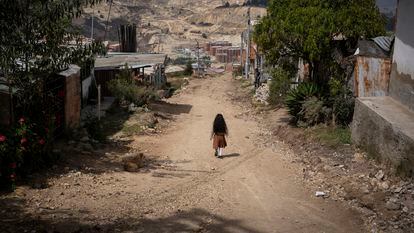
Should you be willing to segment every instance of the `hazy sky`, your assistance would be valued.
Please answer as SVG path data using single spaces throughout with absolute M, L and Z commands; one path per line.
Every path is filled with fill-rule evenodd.
M 397 0 L 376 0 L 379 7 L 381 11 L 386 11 L 393 10 L 395 9 L 397 4 Z

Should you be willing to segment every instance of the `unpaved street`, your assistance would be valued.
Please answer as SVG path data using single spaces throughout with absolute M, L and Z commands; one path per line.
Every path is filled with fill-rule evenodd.
M 233 99 L 236 82 L 229 73 L 221 77 L 202 79 L 193 79 L 188 87 L 179 94 L 168 100 L 167 108 L 156 109 L 174 115 L 175 119 L 166 131 L 161 134 L 134 137 L 129 146 L 143 152 L 149 161 L 148 166 L 143 171 L 136 173 L 125 172 L 120 169 L 109 169 L 104 172 L 86 172 L 72 173 L 53 178 L 53 185 L 42 190 L 25 189 L 23 194 L 19 197 L 25 213 L 31 216 L 44 225 L 52 226 L 59 231 L 107 232 L 283 232 L 364 232 L 362 221 L 357 213 L 348 209 L 339 202 L 315 197 L 315 191 L 304 187 L 301 168 L 285 159 L 285 155 L 278 148 L 284 146 L 276 144 L 276 148 L 265 148 L 257 138 L 264 137 L 261 127 L 257 121 L 243 115 L 247 108 L 236 104 Z M 225 159 L 214 158 L 210 138 L 212 122 L 216 113 L 223 113 L 230 130 L 228 141 L 229 146 L 225 150 Z M 110 161 L 103 157 L 94 166 L 102 166 Z M 122 166 L 118 164 L 112 164 L 114 168 Z

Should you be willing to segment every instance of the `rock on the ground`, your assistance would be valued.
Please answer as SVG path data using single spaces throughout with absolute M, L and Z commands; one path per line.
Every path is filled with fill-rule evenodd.
M 394 198 L 390 198 L 390 199 L 388 202 L 387 200 L 386 207 L 388 210 L 399 210 L 401 208 L 401 204 L 399 203 L 398 199 Z
M 403 188 L 401 187 L 397 187 L 394 191 L 394 193 L 400 193 L 401 192 Z
M 91 139 L 87 136 L 85 136 L 81 138 L 80 141 L 83 142 L 89 142 L 90 140 Z
M 267 105 L 269 103 L 267 102 L 269 95 L 269 85 L 266 83 L 260 86 L 260 87 L 256 89 L 256 92 L 254 97 L 257 101 Z
M 370 190 L 368 186 L 366 185 L 365 185 L 361 187 L 360 190 L 361 192 L 365 194 L 369 194 L 370 192 Z
M 383 182 L 380 184 L 380 188 L 383 190 L 387 191 L 388 190 L 390 185 L 389 186 L 389 182 L 385 181 L 386 182 Z
M 148 126 L 154 126 L 159 123 L 159 122 L 154 113 L 150 113 L 148 114 L 144 114 L 140 115 L 140 121 L 144 123 Z
M 380 170 L 376 173 L 375 177 L 379 180 L 383 180 L 385 175 L 383 171 L 384 170 Z
M 144 159 L 145 157 L 143 153 L 133 153 L 127 155 L 122 159 L 124 166 L 124 170 L 130 172 L 137 172 L 138 170 L 144 166 Z
M 132 104 L 128 105 L 128 112 L 133 113 L 137 111 L 138 110 L 137 105 L 136 107 L 134 103 L 130 103 Z

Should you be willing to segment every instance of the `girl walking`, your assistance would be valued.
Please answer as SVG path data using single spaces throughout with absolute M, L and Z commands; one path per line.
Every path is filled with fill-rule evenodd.
M 214 121 L 213 125 L 213 129 L 211 137 L 212 140 L 213 138 L 213 148 L 215 151 L 215 156 L 219 158 L 223 155 L 223 150 L 227 145 L 226 138 L 225 138 L 228 134 L 228 129 L 226 123 L 222 114 L 217 114 Z

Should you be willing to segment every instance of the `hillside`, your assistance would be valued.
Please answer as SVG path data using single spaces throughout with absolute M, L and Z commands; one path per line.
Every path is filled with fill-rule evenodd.
M 242 1 L 225 1 L 229 3 L 230 7 L 221 7 L 226 3 L 220 0 L 148 0 L 144 1 L 138 0 L 119 0 L 114 2 L 110 13 L 107 40 L 118 42 L 117 29 L 120 24 L 130 23 L 134 23 L 138 25 L 138 30 L 139 50 L 148 52 L 153 51 L 171 53 L 177 48 L 182 47 L 195 46 L 196 40 L 201 43 L 206 41 L 217 40 L 228 40 L 238 44 L 240 40 L 240 33 L 246 28 L 247 20 L 247 7 L 242 6 Z M 85 36 L 91 37 L 91 18 L 94 14 L 94 37 L 102 39 L 104 38 L 105 27 L 110 7 L 108 3 L 103 3 L 92 8 L 86 8 L 83 17 L 75 21 L 83 30 Z M 253 7 L 251 11 L 253 19 L 266 14 L 266 9 L 261 7 Z

